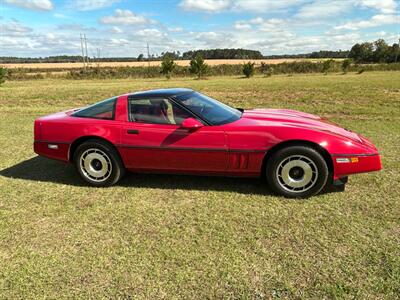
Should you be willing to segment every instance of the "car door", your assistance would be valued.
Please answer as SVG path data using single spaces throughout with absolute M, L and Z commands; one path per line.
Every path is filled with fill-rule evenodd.
M 220 126 L 206 126 L 196 129 L 187 129 L 180 126 L 184 119 L 191 117 L 197 118 L 179 105 L 169 99 L 155 98 L 142 98 L 128 97 L 128 109 L 129 121 L 123 126 L 121 134 L 122 151 L 127 159 L 127 167 L 134 170 L 187 171 L 217 173 L 226 171 L 228 160 L 228 156 L 225 133 Z

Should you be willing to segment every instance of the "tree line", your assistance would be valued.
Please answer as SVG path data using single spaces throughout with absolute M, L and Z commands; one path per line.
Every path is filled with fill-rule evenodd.
M 358 63 L 390 63 L 400 61 L 399 44 L 394 43 L 393 45 L 387 44 L 385 40 L 380 39 L 374 42 L 357 43 L 348 51 L 344 51 L 340 50 L 336 51 L 318 51 L 304 54 L 284 55 L 273 55 L 263 56 L 260 51 L 244 49 L 232 49 L 228 48 L 224 49 L 216 49 L 194 50 L 181 53 L 180 51 L 164 52 L 158 55 L 151 54 L 149 58 L 143 54 L 140 54 L 136 57 L 101 57 L 92 58 L 92 62 L 116 62 L 145 61 L 149 60 L 154 61 L 162 60 L 166 56 L 171 57 L 175 60 L 191 60 L 199 55 L 204 59 L 270 59 L 293 58 L 297 59 L 306 58 L 322 59 L 323 58 L 342 59 L 349 58 Z M 82 57 L 75 55 L 58 55 L 60 56 L 38 57 L 0 57 L 0 63 L 53 63 L 82 62 Z
M 197 50 L 185 52 L 181 55 L 183 59 L 190 59 L 194 58 L 200 54 L 204 59 L 263 59 L 264 57 L 260 51 L 243 49 L 232 49 L 226 48 L 228 49 L 215 49 Z
M 329 58 L 338 59 L 347 58 L 350 51 L 347 50 L 345 51 L 340 50 L 336 51 L 330 51 L 320 50 L 322 51 L 317 51 L 309 53 L 302 54 L 282 55 L 272 55 L 264 56 L 265 59 L 294 59 L 311 58 L 315 59 L 324 58 Z
M 399 44 L 394 43 L 392 46 L 388 45 L 385 40 L 379 39 L 374 42 L 365 42 L 360 44 L 358 43 L 353 46 L 350 51 L 348 57 L 353 60 L 357 63 L 392 63 L 400 61 L 400 53 Z

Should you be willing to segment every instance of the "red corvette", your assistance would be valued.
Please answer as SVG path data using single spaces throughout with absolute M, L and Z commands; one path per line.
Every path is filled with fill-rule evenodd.
M 358 173 L 381 170 L 381 161 L 376 147 L 365 138 L 317 116 L 292 110 L 268 109 L 243 110 L 230 107 L 218 101 L 190 89 L 161 89 L 122 95 L 82 108 L 58 113 L 36 119 L 34 126 L 34 149 L 37 154 L 75 164 L 80 176 L 88 183 L 95 186 L 108 186 L 116 183 L 123 176 L 125 169 L 136 172 L 192 173 L 197 174 L 254 177 L 265 176 L 272 190 L 287 197 L 307 197 L 317 194 L 326 186 L 339 183 L 344 187 L 348 175 Z

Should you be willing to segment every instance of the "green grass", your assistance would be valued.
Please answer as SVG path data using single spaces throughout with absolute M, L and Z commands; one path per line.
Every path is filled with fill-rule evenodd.
M 290 298 L 324 298 L 395 299 L 400 297 L 400 150 L 400 72 L 376 72 L 372 73 L 340 75 L 276 76 L 269 78 L 242 79 L 231 77 L 218 77 L 207 80 L 178 79 L 81 81 L 51 80 L 8 82 L 0 88 L 0 288 L 0 298 L 123 298 L 246 298 L 251 299 Z M 351 176 L 345 192 L 324 194 L 307 200 L 290 200 L 272 195 L 262 181 L 257 180 L 158 175 L 128 175 L 115 187 L 104 189 L 89 188 L 81 184 L 72 166 L 34 156 L 32 148 L 33 120 L 38 116 L 94 102 L 114 95 L 138 90 L 174 86 L 195 88 L 236 107 L 252 108 L 257 107 L 290 108 L 322 115 L 370 138 L 381 151 L 384 167 L 382 172 Z

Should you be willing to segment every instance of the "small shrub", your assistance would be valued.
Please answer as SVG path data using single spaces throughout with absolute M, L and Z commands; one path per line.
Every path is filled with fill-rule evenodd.
M 365 70 L 366 69 L 362 68 L 356 73 L 358 74 L 362 74 Z
M 4 67 L 0 67 L 0 85 L 4 83 L 6 79 L 7 71 L 8 70 Z
M 325 60 L 323 63 L 322 68 L 322 72 L 326 75 L 328 72 L 332 67 L 334 63 L 334 60 L 332 59 L 328 59 L 330 60 Z
M 165 55 L 163 58 L 161 65 L 161 73 L 166 76 L 167 79 L 170 79 L 172 73 L 176 67 L 176 65 L 171 55 Z
M 249 78 L 253 76 L 255 71 L 254 65 L 255 65 L 254 63 L 250 62 L 243 64 L 243 68 L 242 71 L 246 78 Z
M 189 70 L 192 74 L 196 74 L 199 79 L 207 72 L 208 68 L 208 66 L 204 61 L 203 57 L 199 54 L 197 54 L 195 58 L 190 61 L 190 66 Z
M 351 60 L 350 59 L 346 59 L 342 62 L 341 66 L 343 73 L 347 74 L 345 73 L 347 73 L 349 69 L 351 64 Z
M 266 77 L 271 77 L 273 73 L 273 67 L 270 65 L 264 62 L 261 62 L 260 70 L 261 74 L 262 74 Z

